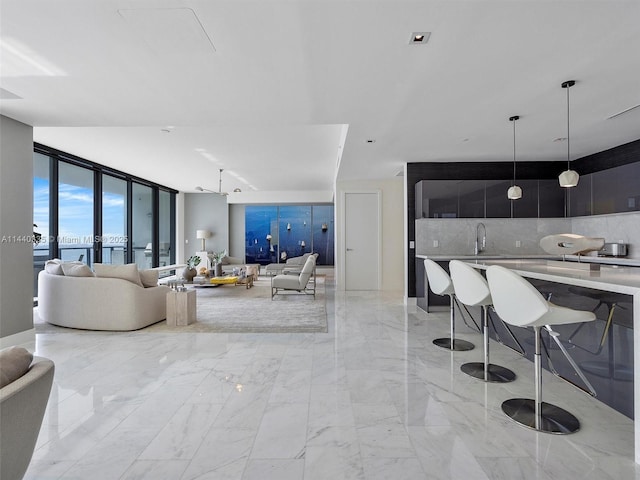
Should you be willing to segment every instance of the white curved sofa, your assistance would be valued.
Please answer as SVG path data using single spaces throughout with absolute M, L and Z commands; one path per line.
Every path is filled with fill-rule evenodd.
M 38 275 L 38 313 L 41 319 L 51 324 L 72 328 L 92 330 L 125 331 L 136 330 L 166 319 L 166 294 L 171 290 L 166 286 L 159 286 L 144 288 L 124 279 L 96 277 L 75 277 L 50 274 L 43 270 Z

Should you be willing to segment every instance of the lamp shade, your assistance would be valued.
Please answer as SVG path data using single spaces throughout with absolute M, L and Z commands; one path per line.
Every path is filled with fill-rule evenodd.
M 514 200 L 522 198 L 522 190 L 520 186 L 514 185 L 508 189 L 507 196 L 508 194 L 508 199 Z
M 197 239 L 201 239 L 202 241 L 202 245 L 201 247 L 202 251 L 205 251 L 205 239 L 211 237 L 213 233 L 207 230 L 197 230 L 196 235 Z
M 567 170 L 562 172 L 559 176 L 559 185 L 562 187 L 573 187 L 577 186 L 579 179 L 579 175 L 576 171 L 572 170 Z

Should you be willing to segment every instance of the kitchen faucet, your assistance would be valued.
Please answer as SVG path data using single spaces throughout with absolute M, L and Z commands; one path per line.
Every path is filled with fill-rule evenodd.
M 485 250 L 486 246 L 486 226 L 482 222 L 477 224 L 476 230 L 476 234 L 474 250 L 474 255 L 477 255 Z M 480 227 L 482 227 L 482 231 L 483 233 L 480 241 Z

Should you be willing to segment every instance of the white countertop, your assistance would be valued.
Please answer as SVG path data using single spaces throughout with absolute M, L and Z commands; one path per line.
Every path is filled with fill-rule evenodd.
M 478 255 L 458 254 L 443 254 L 439 255 L 425 254 L 417 254 L 415 258 L 428 259 L 436 261 L 445 261 L 454 259 L 461 260 L 479 260 L 502 259 L 561 259 L 561 257 L 552 255 L 522 255 L 500 254 L 482 254 Z
M 483 254 L 478 255 L 466 254 L 417 254 L 416 258 L 426 259 L 427 258 L 436 261 L 446 261 L 454 259 L 463 260 L 482 260 L 505 259 L 562 259 L 562 257 L 558 256 L 540 254 L 532 255 L 498 254 Z M 615 257 L 577 256 L 578 255 L 567 255 L 565 259 L 572 262 L 595 263 L 635 267 L 640 267 L 640 259 L 634 259 Z
M 467 262 L 476 268 L 485 269 L 492 265 L 499 265 L 512 270 L 525 277 L 567 284 L 632 295 L 640 293 L 640 269 L 635 267 L 606 265 L 601 265 L 599 270 L 593 271 L 579 269 L 574 262 L 562 262 L 554 261 L 548 262 L 542 259 L 478 259 L 467 260 Z

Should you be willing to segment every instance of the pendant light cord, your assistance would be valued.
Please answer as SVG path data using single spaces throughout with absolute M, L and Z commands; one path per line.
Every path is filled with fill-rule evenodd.
M 520 117 L 517 115 L 509 118 L 509 119 L 513 124 L 513 179 L 512 186 L 516 186 L 516 122 Z
M 567 170 L 570 170 L 570 107 L 569 92 L 571 85 L 572 84 L 568 84 L 566 88 L 567 92 Z
M 515 186 L 516 176 L 516 119 L 514 119 L 513 124 L 513 186 Z

